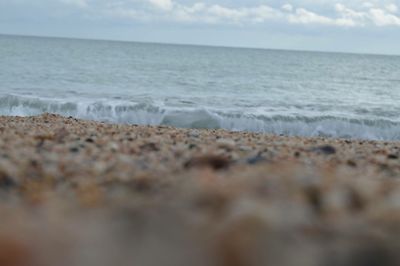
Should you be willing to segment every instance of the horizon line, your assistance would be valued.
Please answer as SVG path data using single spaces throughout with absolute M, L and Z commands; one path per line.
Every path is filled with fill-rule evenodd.
M 347 51 L 316 50 L 298 49 L 285 49 L 275 48 L 261 47 L 239 46 L 220 45 L 206 44 L 184 43 L 149 41 L 126 40 L 120 39 L 92 38 L 63 36 L 45 35 L 25 34 L 1 33 L 0 31 L 0 36 L 18 37 L 37 38 L 58 39 L 73 40 L 92 41 L 115 42 L 126 43 L 149 44 L 160 45 L 183 46 L 203 47 L 214 48 L 236 49 L 259 50 L 273 51 L 292 52 L 321 53 L 336 54 L 358 55 L 377 56 L 388 56 L 399 57 L 400 54 L 380 53 L 351 52 Z

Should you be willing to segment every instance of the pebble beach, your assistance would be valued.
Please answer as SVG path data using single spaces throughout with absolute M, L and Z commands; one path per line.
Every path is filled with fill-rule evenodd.
M 290 137 L 254 133 L 219 130 L 181 129 L 171 127 L 126 125 L 81 120 L 50 114 L 25 117 L 0 116 L 0 266 L 106 266 L 110 265 L 165 266 L 195 265 L 236 266 L 268 265 L 329 266 L 400 265 L 400 142 L 347 139 Z

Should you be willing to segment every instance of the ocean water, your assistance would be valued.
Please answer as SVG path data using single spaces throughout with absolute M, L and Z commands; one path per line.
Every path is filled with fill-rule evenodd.
M 5 36 L 0 36 L 0 115 L 30 116 L 47 112 L 87 119 L 119 123 L 154 125 L 167 125 L 194 128 L 220 128 L 238 131 L 250 131 L 289 135 L 342 137 L 347 138 L 393 140 L 400 140 L 400 57 L 390 56 L 247 49 L 137 43 L 46 38 Z

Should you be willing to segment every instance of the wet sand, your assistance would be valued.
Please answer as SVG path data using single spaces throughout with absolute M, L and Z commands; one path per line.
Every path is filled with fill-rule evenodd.
M 341 139 L 291 137 L 219 130 L 180 129 L 168 127 L 115 125 L 46 114 L 38 117 L 0 117 L 0 266 L 20 266 L 75 265 L 79 266 L 126 265 L 205 265 L 228 266 L 273 265 L 326 265 L 331 266 L 400 265 L 400 143 Z

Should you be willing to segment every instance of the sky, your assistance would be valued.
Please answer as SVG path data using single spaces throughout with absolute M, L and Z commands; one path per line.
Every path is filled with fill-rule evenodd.
M 9 34 L 119 40 L 149 42 L 173 43 L 260 48 L 349 52 L 387 54 L 400 54 L 400 0 L 322 0 L 318 1 L 308 0 L 194 0 L 0 0 L 0 33 Z

